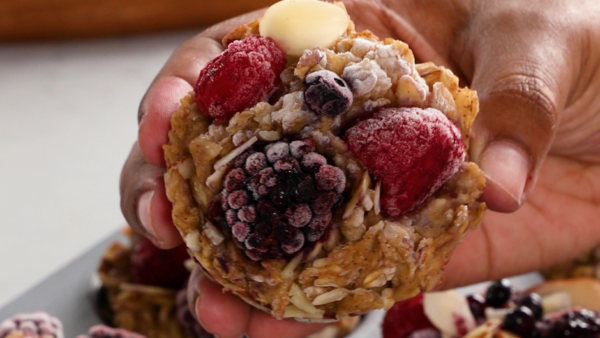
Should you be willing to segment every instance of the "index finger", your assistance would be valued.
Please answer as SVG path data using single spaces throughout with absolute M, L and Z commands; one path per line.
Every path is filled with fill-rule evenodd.
M 139 124 L 138 137 L 139 146 L 146 161 L 156 166 L 165 167 L 162 146 L 167 143 L 171 117 L 177 110 L 181 98 L 188 94 L 192 89 L 201 70 L 207 63 L 223 51 L 221 40 L 228 32 L 242 24 L 250 22 L 261 16 L 264 10 L 259 10 L 226 21 L 209 28 L 184 43 L 176 49 L 152 83 L 141 102 L 138 114 L 138 120 Z

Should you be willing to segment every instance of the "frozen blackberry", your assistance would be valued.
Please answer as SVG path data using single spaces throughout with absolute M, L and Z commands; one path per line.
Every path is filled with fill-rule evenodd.
M 536 328 L 536 320 L 534 314 L 528 307 L 522 306 L 510 309 L 506 315 L 503 324 L 503 329 L 517 334 L 522 337 L 530 337 Z
M 512 292 L 512 288 L 510 282 L 506 279 L 502 279 L 493 283 L 492 283 L 486 292 L 486 301 L 487 305 L 496 308 L 502 308 L 511 297 Z
M 600 320 L 595 312 L 587 310 L 582 310 L 578 311 L 570 311 L 565 314 L 554 322 L 551 329 L 552 337 L 557 338 L 577 337 L 578 338 L 596 338 L 600 336 Z
M 314 144 L 307 140 L 298 140 L 290 142 L 282 141 L 256 147 L 241 154 L 225 177 L 223 192 L 215 198 L 214 204 L 221 198 L 221 223 L 230 231 L 237 246 L 245 251 L 246 255 L 254 261 L 283 258 L 296 253 L 320 240 L 330 228 L 332 217 L 332 208 L 341 202 L 346 183 L 346 177 L 342 170 L 328 163 L 325 157 L 315 152 Z
M 309 105 L 312 110 L 321 115 L 330 116 L 336 116 L 348 111 L 353 101 L 353 94 L 346 82 L 334 72 L 327 70 L 321 70 L 312 73 L 306 76 L 305 81 L 306 89 L 304 95 L 305 102 Z
M 19 336 L 20 333 L 23 337 L 37 338 L 64 338 L 62 323 L 56 318 L 44 312 L 36 312 L 28 314 L 18 314 L 12 318 L 4 321 L 0 324 L 0 337 Z

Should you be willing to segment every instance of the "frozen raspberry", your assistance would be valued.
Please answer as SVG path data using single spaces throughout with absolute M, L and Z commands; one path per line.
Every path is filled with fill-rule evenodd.
M 63 327 L 61 321 L 44 312 L 35 312 L 28 314 L 19 314 L 10 319 L 4 320 L 0 325 L 0 337 L 22 337 L 20 336 L 31 338 L 64 338 Z
M 321 115 L 330 116 L 336 116 L 348 111 L 353 101 L 353 94 L 346 82 L 334 72 L 327 70 L 322 70 L 311 73 L 305 77 L 305 83 L 306 89 L 304 95 L 304 100 L 313 111 Z
M 143 238 L 136 245 L 131 256 L 132 272 L 132 276 L 135 283 L 174 289 L 180 289 L 189 276 L 189 271 L 185 268 L 184 263 L 189 257 L 185 244 L 169 250 L 162 250 L 155 246 L 150 240 Z
M 359 123 L 348 130 L 346 138 L 353 154 L 376 178 L 382 181 L 382 189 L 381 204 L 386 213 L 393 217 L 403 215 L 417 208 L 430 196 L 451 176 L 458 171 L 465 158 L 465 146 L 459 129 L 441 112 L 435 109 L 405 108 L 389 108 L 378 112 L 372 117 Z
M 77 338 L 146 338 L 146 336 L 123 329 L 117 328 L 112 328 L 105 325 L 97 325 L 90 328 L 87 336 L 80 336 Z
M 194 88 L 196 101 L 203 113 L 219 122 L 224 122 L 236 113 L 253 106 L 260 102 L 268 100 L 272 93 L 276 91 L 280 81 L 279 77 L 287 63 L 285 54 L 272 39 L 256 35 L 252 35 L 242 40 L 231 43 L 225 51 L 208 63 L 201 72 Z
M 423 295 L 421 294 L 413 298 L 403 301 L 395 303 L 392 307 L 386 314 L 383 324 L 383 338 L 407 338 L 414 332 L 426 329 L 430 329 L 439 332 L 433 325 L 425 315 L 423 305 Z
M 223 226 L 225 231 L 230 231 L 236 246 L 245 252 L 247 257 L 253 260 L 288 258 L 302 250 L 310 250 L 332 227 L 332 208 L 341 201 L 346 182 L 345 173 L 340 169 L 327 163 L 327 158 L 315 152 L 313 141 L 303 140 L 290 142 L 282 141 L 265 145 L 260 144 L 239 155 L 244 161 L 236 161 L 225 177 L 225 189 L 213 199 L 211 205 L 216 204 L 222 206 L 221 214 L 215 215 L 211 213 L 211 218 Z M 300 163 L 305 163 L 306 171 Z M 226 199 L 225 203 L 218 202 Z

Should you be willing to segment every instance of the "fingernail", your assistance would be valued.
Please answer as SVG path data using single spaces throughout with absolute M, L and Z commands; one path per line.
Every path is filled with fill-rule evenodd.
M 486 186 L 484 190 L 484 199 L 493 210 L 504 212 L 511 212 L 516 210 L 521 205 L 524 190 L 530 170 L 529 157 L 527 153 L 522 147 L 511 141 L 501 140 L 503 141 L 496 141 L 489 145 L 482 156 L 481 167 L 485 174 L 487 179 Z
M 143 227 L 150 235 L 156 239 L 158 239 L 156 232 L 153 227 L 152 220 L 151 203 L 154 195 L 154 191 L 148 191 L 143 194 L 140 198 L 138 204 L 138 217 Z

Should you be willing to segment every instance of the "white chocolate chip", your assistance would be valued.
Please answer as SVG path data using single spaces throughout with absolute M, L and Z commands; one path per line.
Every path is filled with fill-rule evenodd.
M 299 56 L 307 49 L 311 49 L 317 46 L 324 47 L 330 47 L 348 28 L 350 21 L 348 14 L 342 8 L 335 5 L 317 0 L 284 0 L 275 4 L 268 9 L 261 20 L 259 29 L 262 36 L 271 37 L 290 55 Z

